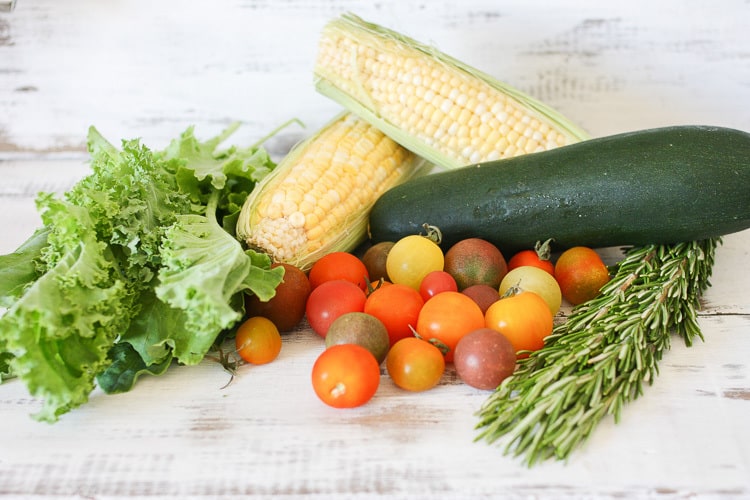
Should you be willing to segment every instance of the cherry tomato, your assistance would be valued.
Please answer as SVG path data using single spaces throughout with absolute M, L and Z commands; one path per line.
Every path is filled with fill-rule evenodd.
M 424 340 L 414 337 L 408 337 L 400 340 L 392 346 L 386 358 L 386 369 L 393 382 L 399 387 L 406 390 L 418 392 L 430 389 L 438 383 L 444 372 L 445 366 L 445 360 L 441 351 L 434 345 Z
M 338 317 L 349 312 L 363 312 L 366 299 L 365 292 L 352 282 L 344 280 L 332 280 L 321 284 L 311 292 L 306 305 L 306 313 L 309 324 L 314 331 L 324 338 L 331 324 Z
M 364 305 L 364 312 L 378 318 L 385 326 L 388 332 L 391 347 L 400 339 L 413 336 L 413 329 L 416 325 L 418 317 L 424 301 L 419 293 L 411 287 L 401 284 L 392 284 L 373 291 L 367 298 Z
M 444 270 L 450 273 L 455 279 L 460 290 L 476 284 L 486 284 L 497 288 L 507 272 L 507 264 L 504 256 L 497 246 L 486 240 L 479 238 L 466 238 L 457 242 L 450 247 L 445 254 Z
M 276 359 L 280 352 L 282 345 L 281 335 L 273 322 L 267 318 L 260 316 L 256 316 L 248 319 L 240 325 L 236 333 L 235 342 L 237 352 L 242 359 L 250 363 L 259 365 L 268 363 Z
M 486 327 L 474 331 L 463 337 L 456 346 L 454 362 L 457 374 L 462 381 L 475 388 L 487 390 L 495 389 L 502 381 L 514 372 L 516 364 L 516 351 L 508 339 L 497 331 Z
M 522 266 L 532 266 L 537 267 L 554 276 L 554 265 L 550 259 L 551 255 L 551 250 L 550 246 L 552 240 L 547 240 L 544 242 L 537 242 L 534 249 L 523 250 L 512 256 L 508 263 L 508 269 L 509 271 Z
M 544 299 L 547 304 L 553 316 L 559 311 L 562 301 L 562 295 L 560 287 L 556 279 L 549 273 L 535 266 L 521 266 L 509 272 L 502 281 L 499 288 L 499 295 L 504 296 L 512 288 L 524 291 L 536 293 Z
M 404 284 L 418 291 L 421 282 L 426 275 L 432 271 L 443 270 L 444 260 L 443 252 L 437 244 L 429 238 L 419 235 L 409 235 L 397 241 L 389 251 L 386 262 L 387 273 L 391 282 Z
M 362 257 L 362 261 L 367 268 L 371 281 L 375 282 L 381 279 L 389 280 L 387 273 L 386 264 L 387 256 L 394 243 L 390 241 L 385 241 L 374 244 L 366 250 Z
M 324 282 L 341 279 L 352 282 L 365 291 L 370 278 L 366 266 L 361 260 L 351 253 L 339 251 L 327 254 L 314 263 L 308 274 L 311 287 L 314 289 Z
M 260 301 L 256 295 L 247 294 L 245 300 L 246 309 L 248 316 L 264 316 L 271 320 L 281 332 L 292 330 L 303 319 L 305 312 L 305 305 L 311 291 L 311 287 L 307 276 L 300 268 L 284 263 L 275 263 L 271 267 L 283 266 L 285 270 L 283 281 L 277 286 L 275 295 L 268 301 Z
M 491 305 L 486 312 L 486 327 L 491 328 L 503 334 L 512 344 L 516 352 L 528 350 L 533 351 L 537 350 L 544 346 L 544 338 L 551 334 L 553 329 L 553 317 L 546 302 L 538 294 L 531 292 L 522 292 L 518 294 L 505 297 Z M 518 357 L 528 356 L 524 353 Z
M 380 380 L 380 366 L 372 353 L 362 346 L 355 344 L 338 344 L 329 347 L 321 353 L 314 363 L 311 376 L 313 388 L 317 396 L 327 405 L 337 408 L 351 408 L 363 405 L 373 397 L 377 390 Z
M 609 280 L 609 272 L 598 253 L 591 248 L 578 246 L 564 251 L 559 257 L 555 266 L 555 277 L 558 282 L 564 297 L 573 305 L 578 305 L 597 296 L 599 291 Z
M 501 298 L 498 289 L 484 284 L 478 284 L 467 287 L 460 292 L 468 296 L 478 304 L 484 314 L 489 307 L 489 306 Z
M 425 276 L 422 281 L 419 288 L 419 292 L 423 299 L 425 301 L 438 293 L 446 291 L 458 291 L 458 286 L 456 281 L 451 274 L 445 271 L 432 271 Z
M 480 308 L 474 300 L 459 292 L 448 291 L 438 294 L 426 301 L 419 314 L 416 329 L 419 336 L 424 340 L 437 342 L 439 346 L 447 350 L 445 357 L 446 361 L 453 361 L 454 351 L 456 345 L 463 336 L 472 331 L 485 326 L 485 318 Z
M 342 315 L 335 320 L 329 328 L 325 338 L 325 346 L 329 347 L 339 344 L 357 344 L 369 350 L 380 364 L 384 361 L 390 346 L 390 340 L 386 328 L 378 318 L 363 312 L 350 312 Z

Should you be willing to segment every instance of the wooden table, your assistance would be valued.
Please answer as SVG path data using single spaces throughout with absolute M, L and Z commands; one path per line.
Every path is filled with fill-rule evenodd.
M 91 124 L 112 140 L 137 137 L 157 149 L 192 124 L 199 136 L 208 137 L 235 119 L 246 123 L 233 141 L 247 144 L 294 116 L 308 126 L 287 128 L 268 145 L 277 156 L 340 110 L 311 87 L 311 70 L 318 33 L 325 22 L 346 9 L 427 42 L 549 103 L 596 135 L 671 124 L 702 123 L 750 130 L 750 6 L 743 0 L 608 3 L 582 0 L 560 3 L 537 1 L 379 2 L 219 0 L 215 2 L 151 1 L 18 0 L 12 12 L 0 11 L 0 253 L 12 251 L 40 223 L 33 201 L 38 190 L 64 190 L 86 173 L 85 134 Z M 605 419 L 591 439 L 566 462 L 548 462 L 530 469 L 483 442 L 474 442 L 475 412 L 489 394 L 460 384 L 450 369 L 437 389 L 415 395 L 397 389 L 386 376 L 373 400 L 362 408 L 342 411 L 325 407 L 312 392 L 309 379 L 312 363 L 323 347 L 322 340 L 305 327 L 286 337 L 280 358 L 270 366 L 242 367 L 233 382 L 217 363 L 170 369 L 166 375 L 141 379 L 133 391 L 112 397 L 96 391 L 89 402 L 52 425 L 35 422 L 28 416 L 41 406 L 16 379 L 0 386 L 0 495 L 12 498 L 218 497 L 353 498 L 750 498 L 750 302 L 747 291 L 750 230 L 725 237 L 699 320 L 706 340 L 688 349 L 677 340 L 660 364 L 661 374 L 640 399 L 626 407 L 620 424 Z

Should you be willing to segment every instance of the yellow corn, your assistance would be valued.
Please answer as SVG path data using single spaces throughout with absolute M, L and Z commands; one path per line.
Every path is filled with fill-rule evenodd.
M 348 14 L 327 24 L 322 33 L 315 67 L 316 87 L 323 94 L 332 98 L 382 130 L 401 144 L 439 166 L 451 168 L 549 149 L 588 138 L 587 134 L 548 106 L 513 88 L 436 50 L 395 32 Z
M 350 113 L 345 113 L 335 118 L 312 137 L 295 147 L 254 190 L 244 203 L 238 220 L 237 235 L 251 247 L 264 251 L 276 261 L 289 263 L 306 270 L 322 256 L 333 251 L 351 251 L 366 238 L 368 212 L 375 200 L 386 190 L 416 175 L 427 165 L 425 161 L 396 143 L 370 124 Z

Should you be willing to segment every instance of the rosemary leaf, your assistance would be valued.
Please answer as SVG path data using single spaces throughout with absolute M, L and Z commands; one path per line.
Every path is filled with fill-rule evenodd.
M 614 275 L 597 297 L 574 308 L 566 321 L 556 325 L 543 348 L 520 360 L 516 371 L 494 391 L 479 410 L 478 437 L 490 443 L 505 439 L 505 453 L 523 457 L 528 466 L 549 458 L 565 459 L 590 436 L 602 418 L 610 414 L 618 423 L 623 406 L 642 395 L 645 383 L 651 385 L 658 374 L 658 363 L 669 346 L 672 333 L 678 334 L 688 346 L 702 336 L 697 320 L 698 299 L 708 286 L 717 246 L 721 242 L 719 238 L 668 245 L 651 245 L 629 248 L 614 270 Z

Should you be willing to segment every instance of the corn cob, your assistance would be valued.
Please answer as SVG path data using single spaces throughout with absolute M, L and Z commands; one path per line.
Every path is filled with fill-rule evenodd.
M 385 132 L 395 140 L 438 166 L 449 168 L 549 149 L 588 138 L 586 133 L 551 108 L 516 89 L 432 48 L 393 31 L 364 21 L 350 13 L 328 23 L 323 29 L 315 67 L 315 84 L 319 92 L 330 97 Z
M 400 146 L 370 124 L 350 113 L 343 113 L 330 122 L 313 136 L 295 147 L 253 191 L 244 203 L 237 223 L 237 236 L 251 247 L 267 253 L 273 260 L 292 264 L 306 270 L 320 257 L 333 251 L 351 251 L 366 238 L 368 212 L 375 200 L 386 190 L 416 175 L 427 165 L 426 161 Z

